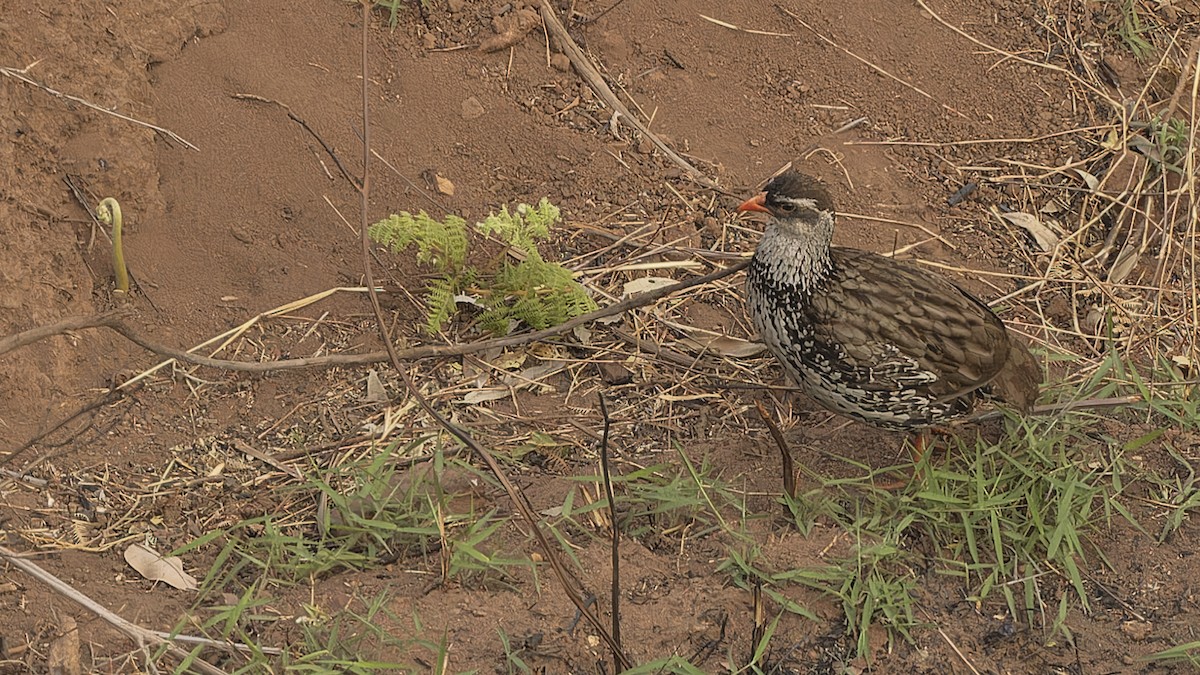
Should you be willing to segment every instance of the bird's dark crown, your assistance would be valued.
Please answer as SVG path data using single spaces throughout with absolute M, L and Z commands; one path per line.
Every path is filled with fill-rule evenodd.
M 823 183 L 816 178 L 794 171 L 788 171 L 770 180 L 765 187 L 766 194 L 765 205 L 776 213 L 794 211 L 801 200 L 810 200 L 817 211 L 834 212 L 833 201 Z

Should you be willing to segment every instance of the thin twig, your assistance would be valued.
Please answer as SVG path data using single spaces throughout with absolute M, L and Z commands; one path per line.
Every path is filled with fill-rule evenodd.
M 602 434 L 600 451 L 601 471 L 609 507 L 611 534 L 610 546 L 611 552 L 611 581 L 610 586 L 612 611 L 611 622 L 612 637 L 615 644 L 613 654 L 614 666 L 617 673 L 621 670 L 620 666 L 622 650 L 620 610 L 620 558 L 619 554 L 620 536 L 619 521 L 615 505 L 615 494 L 612 483 L 609 459 L 609 439 L 611 420 L 604 395 L 599 392 L 598 397 L 603 420 Z
M 534 342 L 565 333 L 576 327 L 601 318 L 618 314 L 653 303 L 662 298 L 684 290 L 716 281 L 741 271 L 749 264 L 749 260 L 742 260 L 706 275 L 630 297 L 616 303 L 576 317 L 556 326 L 528 333 L 462 344 L 424 346 L 394 351 L 398 360 L 406 361 L 457 356 Z M 179 361 L 210 367 L 234 371 L 262 373 L 288 370 L 372 364 L 387 361 L 389 357 L 387 350 L 358 354 L 337 354 L 319 357 L 253 362 L 218 359 L 195 354 L 149 340 L 120 320 L 120 315 L 97 315 L 82 328 L 109 328 L 150 352 Z M 38 329 L 32 329 L 11 338 L 18 347 L 29 342 L 23 341 L 18 344 L 17 338 Z M 46 328 L 40 339 L 66 331 L 50 331 L 53 326 Z
M 1048 63 L 1031 60 L 1014 53 L 1003 50 L 978 39 L 944 19 L 923 0 L 917 0 L 917 4 L 924 10 L 936 21 L 962 37 L 985 49 L 1028 65 L 1061 73 L 1070 79 L 1080 84 L 1097 96 L 1105 100 L 1116 110 L 1121 110 L 1121 104 L 1101 89 L 1093 84 L 1084 80 L 1065 68 Z
M 56 335 L 65 334 L 75 330 L 110 326 L 112 322 L 130 313 L 126 310 L 116 310 L 94 315 L 68 317 L 55 323 L 26 330 L 0 340 L 0 355 L 16 349 Z
M 880 74 L 923 96 L 951 112 L 965 119 L 969 119 L 964 113 L 940 101 L 924 90 L 898 77 L 832 40 L 816 30 L 797 15 L 780 5 L 776 5 L 777 9 L 790 17 L 827 44 L 836 48 Z
M 369 295 L 378 326 L 392 365 L 401 378 L 412 397 L 429 416 L 471 450 L 483 461 L 505 490 L 514 506 L 532 530 L 546 558 L 559 580 L 565 593 L 592 627 L 609 645 L 619 665 L 618 670 L 632 668 L 632 663 L 594 612 L 590 611 L 578 588 L 578 583 L 568 571 L 557 548 L 552 545 L 533 509 L 519 488 L 511 481 L 492 455 L 467 432 L 438 412 L 421 392 L 403 366 L 386 328 L 386 324 L 373 281 L 373 273 L 370 263 L 370 244 L 367 233 L 367 219 L 370 184 L 370 132 L 368 95 L 369 79 L 367 75 L 367 28 L 372 1 L 362 0 L 362 42 L 361 46 L 362 74 L 363 170 L 360 192 L 360 218 L 362 257 Z
M 168 653 L 179 660 L 191 662 L 191 668 L 209 675 L 224 675 L 224 671 L 199 658 L 193 658 L 190 654 L 154 632 L 137 625 L 114 613 L 17 552 L 0 545 L 0 556 L 13 566 L 25 572 L 61 595 L 77 603 L 98 616 L 139 644 L 146 644 L 165 647 Z
M 80 104 L 97 111 L 152 130 L 165 136 L 193 150 L 200 149 L 172 131 L 102 107 L 78 97 L 53 89 L 30 78 L 25 74 L 39 62 L 35 62 L 23 69 L 7 67 L 0 67 L 0 74 L 17 79 L 37 88 L 53 96 L 66 99 Z
M 568 33 L 548 0 L 541 0 L 541 14 L 548 30 L 554 35 L 563 51 L 568 57 L 580 75 L 613 110 L 654 144 L 667 158 L 685 171 L 693 180 L 707 188 L 718 188 L 717 184 L 671 148 L 654 133 L 622 103 L 587 56 Z
M 797 494 L 794 465 L 789 446 L 782 432 L 762 403 L 756 401 L 757 411 L 767 427 L 781 454 L 782 462 L 784 493 L 794 499 Z
M 316 140 L 330 157 L 346 180 L 357 187 L 358 183 L 357 179 L 348 171 L 330 145 L 302 118 L 295 114 L 289 106 L 282 102 L 253 94 L 234 93 L 229 95 L 236 100 L 243 100 L 277 105 L 281 107 L 292 121 L 296 122 Z

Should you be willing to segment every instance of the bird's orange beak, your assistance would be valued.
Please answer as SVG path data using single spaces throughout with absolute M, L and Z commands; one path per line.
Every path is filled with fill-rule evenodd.
M 745 201 L 736 208 L 737 212 L 755 212 L 772 213 L 765 205 L 766 192 L 763 192 Z

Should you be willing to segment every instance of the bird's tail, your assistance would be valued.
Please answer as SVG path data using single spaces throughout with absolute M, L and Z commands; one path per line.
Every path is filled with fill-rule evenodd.
M 1042 368 L 1023 341 L 1010 336 L 1008 357 L 1005 365 L 990 384 L 994 395 L 1019 411 L 1028 413 L 1039 396 L 1039 386 L 1042 380 Z

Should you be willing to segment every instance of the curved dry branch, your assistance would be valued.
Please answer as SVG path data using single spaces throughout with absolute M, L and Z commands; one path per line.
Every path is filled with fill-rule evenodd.
M 177 646 L 157 632 L 146 629 L 121 617 L 15 551 L 0 546 L 0 559 L 30 575 L 61 595 L 72 600 L 101 618 L 140 645 L 164 646 L 171 655 L 183 662 L 189 662 L 195 671 L 212 675 L 224 675 L 224 671 L 199 658 L 192 658 L 190 654 Z
M 116 311 L 92 316 L 73 317 L 48 326 L 27 330 L 0 341 L 0 354 L 54 335 L 87 328 L 109 328 L 150 352 L 179 361 L 226 370 L 261 373 L 309 368 L 323 368 L 372 364 L 388 361 L 388 352 L 380 351 L 358 354 L 339 354 L 320 357 L 253 362 L 211 358 L 152 341 L 121 321 L 128 312 Z M 463 344 L 422 346 L 395 351 L 398 360 L 407 361 L 456 356 L 529 343 L 558 335 L 595 320 L 651 304 L 667 296 L 730 276 L 742 270 L 749 264 L 749 260 L 742 260 L 712 273 L 624 299 L 616 303 L 576 317 L 560 325 L 527 333 Z
M 685 171 L 687 175 L 704 187 L 717 189 L 718 185 L 670 147 L 654 133 L 622 103 L 587 56 L 568 33 L 548 0 L 541 0 L 541 15 L 548 31 L 558 40 L 560 46 L 579 74 L 592 88 L 599 97 L 618 115 L 622 117 L 655 145 L 672 162 Z

